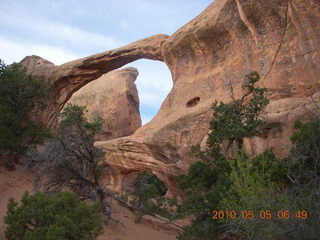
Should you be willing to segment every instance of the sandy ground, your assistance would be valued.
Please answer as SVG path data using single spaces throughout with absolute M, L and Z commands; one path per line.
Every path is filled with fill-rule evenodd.
M 135 223 L 133 213 L 117 204 L 114 207 L 117 214 L 114 216 L 123 224 L 110 224 L 105 226 L 103 234 L 98 237 L 98 240 L 168 240 L 172 240 L 176 239 L 176 233 L 168 230 L 157 230 L 159 226 L 152 225 L 143 220 L 141 223 Z M 32 181 L 33 181 L 33 177 L 28 170 L 20 166 L 19 165 L 15 171 L 8 171 L 1 166 L 0 167 L 0 240 L 5 240 L 4 235 L 4 231 L 5 227 L 3 219 L 6 214 L 6 208 L 9 197 L 13 197 L 20 200 L 25 191 L 33 192 Z

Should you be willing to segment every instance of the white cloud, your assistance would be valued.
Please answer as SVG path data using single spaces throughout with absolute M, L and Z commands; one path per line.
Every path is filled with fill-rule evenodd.
M 97 49 L 108 50 L 119 47 L 122 43 L 113 38 L 102 35 L 98 33 L 88 31 L 66 24 L 52 21 L 47 19 L 26 14 L 25 12 L 17 12 L 13 13 L 6 11 L 0 9 L 0 20 L 2 27 L 2 32 L 6 32 L 6 29 L 15 30 L 15 38 L 26 38 L 27 34 L 27 39 L 32 40 L 36 39 L 39 41 L 63 46 L 67 46 L 74 49 L 81 50 L 88 48 L 93 49 Z M 17 17 L 10 17 L 13 15 Z
M 94 46 L 99 48 L 103 48 L 106 50 L 112 49 L 120 46 L 119 42 L 112 38 L 109 38 L 99 34 L 86 31 L 75 28 L 68 25 L 58 23 L 48 22 L 44 24 L 39 22 L 34 30 L 40 31 L 47 36 L 53 37 L 57 40 L 58 39 L 62 40 L 62 41 L 83 46 L 88 45 Z
M 58 65 L 76 59 L 102 51 L 116 48 L 121 46 L 128 42 L 129 37 L 135 36 L 133 40 L 140 39 L 134 35 L 143 32 L 143 34 L 149 34 L 149 32 L 162 33 L 157 26 L 165 24 L 161 14 L 161 20 L 155 23 L 153 18 L 159 15 L 162 11 L 167 12 L 161 4 L 156 6 L 144 0 L 138 0 L 139 12 L 132 12 L 133 5 L 138 3 L 122 1 L 123 4 L 113 3 L 120 8 L 113 9 L 111 3 L 105 3 L 104 1 L 92 3 L 86 2 L 84 6 L 77 1 L 70 0 L 61 2 L 57 5 L 46 4 L 41 1 L 36 1 L 35 8 L 28 4 L 20 4 L 14 1 L 9 1 L 6 8 L 0 8 L 0 56 L 8 65 L 14 61 L 18 62 L 28 55 L 37 55 L 46 59 Z M 150 121 L 155 113 L 159 110 L 160 106 L 172 87 L 172 81 L 170 71 L 164 63 L 156 61 L 144 60 L 140 60 L 129 65 L 137 67 L 140 73 L 136 82 L 139 93 L 141 114 L 143 123 Z M 102 19 L 96 22 L 97 26 L 91 28 L 88 24 L 82 24 L 85 20 L 90 19 Z M 73 9 L 69 13 L 70 5 L 84 12 L 83 16 Z M 117 38 L 108 36 L 109 31 L 116 34 Z M 61 16 L 60 11 L 64 12 L 66 16 L 66 20 Z M 145 19 L 152 14 L 151 20 L 147 23 Z M 106 9 L 111 4 L 112 11 L 101 10 Z M 172 29 L 177 27 L 171 25 L 172 20 L 168 20 Z M 69 21 L 76 17 L 78 22 Z M 121 38 L 122 43 L 116 39 Z M 94 29 L 99 30 L 99 32 L 94 32 Z M 60 18 L 55 16 L 60 14 Z M 87 15 L 94 14 L 90 17 Z M 110 16 L 106 15 L 110 12 Z M 106 36 L 101 33 L 106 33 Z M 93 12 L 93 5 L 95 8 Z
M 22 60 L 25 56 L 32 55 L 37 55 L 43 58 L 52 62 L 57 65 L 80 58 L 77 55 L 65 49 L 46 45 L 42 45 L 26 43 L 22 42 L 14 42 L 4 38 L 0 37 L 0 58 L 4 60 L 6 64 L 10 64 L 14 62 L 18 62 Z

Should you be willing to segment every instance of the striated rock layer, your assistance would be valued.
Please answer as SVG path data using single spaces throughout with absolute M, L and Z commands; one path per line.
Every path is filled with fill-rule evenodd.
M 135 83 L 134 83 L 139 73 L 136 68 L 124 68 L 126 69 L 115 70 L 102 76 L 96 80 L 86 85 L 75 93 L 68 102 L 69 103 L 85 106 L 88 111 L 86 114 L 88 119 L 91 120 L 98 115 L 104 120 L 104 124 L 100 132 L 96 137 L 96 140 L 106 140 L 131 135 L 141 126 L 141 121 L 139 109 L 139 101 L 138 92 Z
M 56 104 L 62 107 L 70 94 L 101 74 L 134 60 L 145 57 L 151 59 L 162 60 L 168 65 L 173 77 L 173 88 L 163 103 L 159 112 L 154 119 L 137 130 L 133 135 L 108 141 L 101 141 L 96 143 L 107 151 L 106 159 L 114 168 L 117 173 L 112 180 L 115 188 L 121 191 L 121 183 L 128 174 L 137 171 L 152 171 L 165 181 L 171 192 L 175 193 L 176 175 L 187 170 L 193 160 L 189 155 L 191 145 L 203 142 L 208 130 L 208 123 L 211 116 L 210 106 L 215 99 L 230 102 L 228 91 L 231 81 L 237 97 L 241 95 L 241 87 L 245 75 L 253 70 L 258 71 L 262 77 L 260 85 L 270 89 L 268 96 L 271 102 L 267 109 L 268 119 L 261 135 L 253 139 L 246 139 L 246 147 L 254 153 L 258 153 L 267 148 L 273 148 L 278 156 L 283 156 L 288 153 L 291 145 L 289 138 L 294 118 L 306 119 L 306 110 L 301 103 L 307 103 L 310 96 L 319 96 L 320 70 L 320 4 L 318 0 L 216 0 L 202 13 L 171 36 L 159 35 L 139 41 L 120 49 L 95 55 L 91 57 L 62 65 L 51 72 L 52 80 L 57 91 Z M 49 125 L 54 122 L 54 109 L 60 108 L 48 108 L 45 118 Z M 140 46 L 131 50 L 132 46 Z

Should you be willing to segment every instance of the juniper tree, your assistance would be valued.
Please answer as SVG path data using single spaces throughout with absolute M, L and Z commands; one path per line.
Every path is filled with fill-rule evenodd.
M 25 68 L 18 64 L 13 64 L 7 67 L 0 59 L 0 154 L 5 155 L 6 162 L 5 163 L 8 168 L 13 168 L 15 159 L 20 155 L 24 153 L 29 149 L 42 142 L 48 135 L 48 131 L 42 123 L 34 121 L 32 118 L 32 111 L 36 108 L 41 109 L 45 107 L 46 99 L 49 88 L 39 79 L 33 76 L 27 74 Z
M 37 193 L 33 195 L 29 195 L 26 191 L 20 203 L 16 202 L 12 197 L 8 202 L 7 215 L 5 218 L 5 223 L 7 227 L 5 230 L 6 239 L 11 240 L 44 240 L 42 239 L 51 240 L 94 240 L 101 233 L 103 228 L 102 221 L 102 217 L 99 203 L 89 204 L 78 201 L 74 193 L 67 192 L 54 194 L 50 196 L 46 196 L 42 193 Z
M 28 154 L 27 159 L 30 162 L 36 162 L 37 170 L 35 185 L 37 189 L 43 190 L 45 193 L 50 194 L 67 189 L 71 190 L 77 194 L 81 200 L 85 200 L 100 201 L 103 214 L 106 217 L 104 222 L 108 222 L 111 216 L 111 208 L 110 201 L 108 197 L 109 192 L 101 180 L 102 176 L 106 173 L 107 167 L 100 166 L 104 156 L 104 152 L 99 148 L 94 146 L 94 136 L 98 133 L 102 126 L 102 120 L 98 117 L 92 122 L 88 122 L 84 114 L 86 107 L 68 104 L 61 115 L 61 120 L 60 125 L 54 137 L 50 139 L 40 151 L 32 152 Z
M 181 235 L 179 239 L 215 239 L 219 223 L 215 225 L 211 219 L 211 210 L 217 208 L 220 202 L 226 195 L 232 183 L 230 177 L 232 169 L 229 162 L 229 158 L 243 148 L 243 139 L 255 136 L 258 128 L 263 122 L 262 118 L 263 110 L 269 101 L 265 96 L 267 89 L 255 86 L 260 78 L 258 72 L 252 72 L 246 76 L 242 86 L 243 94 L 239 99 L 235 98 L 232 85 L 230 83 L 230 91 L 231 101 L 227 103 L 215 101 L 212 105 L 213 115 L 210 124 L 206 150 L 202 151 L 199 146 L 192 146 L 192 151 L 200 160 L 190 166 L 188 174 L 179 176 L 180 187 L 186 194 L 182 204 L 178 207 L 178 211 L 181 216 L 188 215 L 192 215 L 194 218 L 193 224 L 188 228 L 186 233 Z

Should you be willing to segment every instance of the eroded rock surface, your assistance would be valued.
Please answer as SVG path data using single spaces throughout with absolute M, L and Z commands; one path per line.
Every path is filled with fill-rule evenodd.
M 260 85 L 270 89 L 268 96 L 271 102 L 267 109 L 269 119 L 261 136 L 246 141 L 246 146 L 254 153 L 258 153 L 271 146 L 279 157 L 287 154 L 291 144 L 289 139 L 294 118 L 306 118 L 306 110 L 300 104 L 307 102 L 310 96 L 319 94 L 320 68 L 320 4 L 318 0 L 250 0 L 216 0 L 197 17 L 169 37 L 162 35 L 139 41 L 120 49 L 96 55 L 53 68 L 51 75 L 58 96 L 52 106 L 58 105 L 48 109 L 45 116 L 50 126 L 54 121 L 54 113 L 61 108 L 71 94 L 93 79 L 104 73 L 136 59 L 145 57 L 164 61 L 171 71 L 174 85 L 171 91 L 163 103 L 159 112 L 154 119 L 137 130 L 133 135 L 108 141 L 101 141 L 96 143 L 107 151 L 106 159 L 114 168 L 117 173 L 111 180 L 115 188 L 121 191 L 121 183 L 128 173 L 139 171 L 152 171 L 165 182 L 174 194 L 177 174 L 184 172 L 195 159 L 189 156 L 190 145 L 202 143 L 207 133 L 209 120 L 212 114 L 210 110 L 211 103 L 215 100 L 230 101 L 229 88 L 231 81 L 237 97 L 241 95 L 241 87 L 245 75 L 253 70 L 258 71 L 262 77 Z
M 86 114 L 89 120 L 93 120 L 95 116 L 99 116 L 104 120 L 104 124 L 100 133 L 96 136 L 96 140 L 107 140 L 119 137 L 127 136 L 133 134 L 141 125 L 141 121 L 139 109 L 139 101 L 138 92 L 135 83 L 134 83 L 139 73 L 136 68 L 123 68 L 125 69 L 115 70 L 103 75 L 95 81 L 91 82 L 83 87 L 74 94 L 68 102 L 69 103 L 85 106 L 88 111 Z
M 175 180 L 176 175 L 186 170 L 193 160 L 189 155 L 191 145 L 201 143 L 207 133 L 209 120 L 212 115 L 210 109 L 211 103 L 215 100 L 230 101 L 229 92 L 229 82 L 232 83 L 236 96 L 241 96 L 241 87 L 245 75 L 253 70 L 258 71 L 262 77 L 260 85 L 270 89 L 268 96 L 271 102 L 267 109 L 268 115 L 268 122 L 261 136 L 246 141 L 246 147 L 254 153 L 258 153 L 268 148 L 273 148 L 278 157 L 287 154 L 291 146 L 290 137 L 293 123 L 296 118 L 305 118 L 306 109 L 300 104 L 308 102 L 308 97 L 319 92 L 320 74 L 320 6 L 319 1 L 287 0 L 274 0 L 270 1 L 260 0 L 251 1 L 239 0 L 215 0 L 206 10 L 167 39 L 162 46 L 163 59 L 170 69 L 173 77 L 173 88 L 163 103 L 159 112 L 153 120 L 140 128 L 131 136 L 97 143 L 108 151 L 108 161 L 118 168 L 119 174 L 114 183 L 121 191 L 121 182 L 128 172 L 141 170 L 145 171 L 149 170 L 153 171 L 174 191 Z

